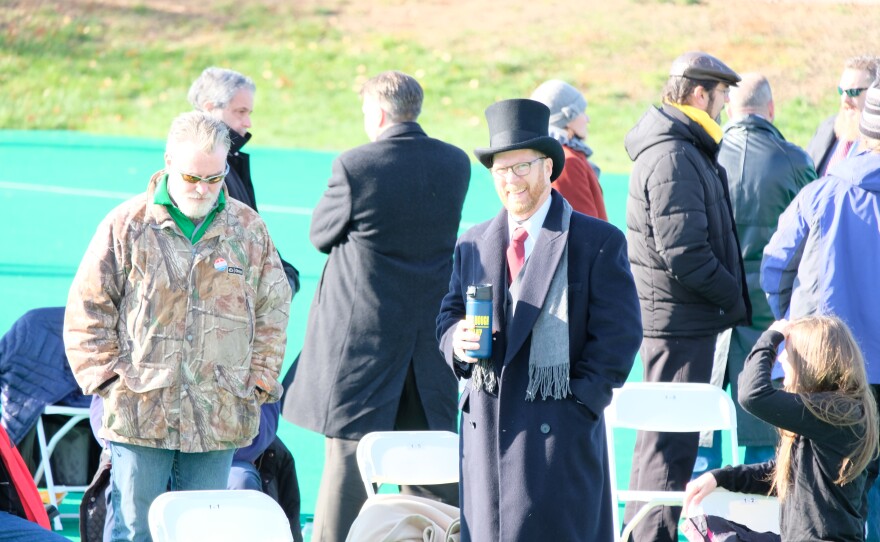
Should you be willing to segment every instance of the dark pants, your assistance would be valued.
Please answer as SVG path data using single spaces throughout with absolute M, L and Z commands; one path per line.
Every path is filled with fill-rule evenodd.
M 639 431 L 637 435 L 630 478 L 630 490 L 651 490 L 682 491 L 690 479 L 697 452 L 699 433 L 664 433 Z M 711 375 L 716 335 L 699 337 L 644 338 L 640 350 L 640 355 L 644 368 L 644 381 L 649 382 L 686 382 L 709 383 Z M 640 542 L 660 541 L 665 542 L 674 542 L 678 541 L 677 526 L 681 507 L 659 507 L 651 511 L 637 526 L 633 534 L 633 540 Z M 627 503 L 623 522 L 628 522 L 643 503 Z
M 353 523 L 368 497 L 357 466 L 356 451 L 359 440 L 326 437 L 325 442 L 325 462 L 316 504 L 312 540 L 316 542 L 344 542 Z M 416 386 L 414 371 L 410 365 L 405 382 L 394 426 L 394 430 L 429 430 L 427 419 Z M 428 486 L 401 486 L 400 493 L 419 496 L 458 506 L 458 483 Z
M 736 410 L 737 429 L 739 445 L 749 447 L 767 447 L 775 449 L 779 433 L 775 427 L 757 418 L 743 409 L 738 401 L 739 391 L 739 376 L 744 369 L 745 361 L 758 339 L 765 330 L 751 327 L 738 327 L 733 329 L 728 356 L 725 387 L 729 381 L 732 396 Z

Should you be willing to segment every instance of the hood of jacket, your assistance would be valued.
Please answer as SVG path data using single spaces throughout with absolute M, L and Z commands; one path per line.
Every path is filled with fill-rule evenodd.
M 687 141 L 695 146 L 712 159 L 716 157 L 719 147 L 705 129 L 678 109 L 667 104 L 660 107 L 651 107 L 628 133 L 625 139 L 625 148 L 631 160 L 635 161 L 644 151 L 656 145 L 677 140 Z

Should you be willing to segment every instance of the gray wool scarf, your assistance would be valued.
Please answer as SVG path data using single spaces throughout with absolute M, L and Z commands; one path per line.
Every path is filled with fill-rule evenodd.
M 568 310 L 568 242 L 556 268 L 544 303 L 532 331 L 529 360 L 529 380 L 525 399 L 532 402 L 540 392 L 541 399 L 565 399 L 570 393 L 569 331 Z M 478 361 L 472 376 L 472 384 L 477 389 L 494 392 L 497 387 L 497 379 L 490 359 Z M 562 232 L 568 234 L 572 210 L 569 204 L 563 201 Z M 511 288 L 512 292 L 518 291 L 518 282 L 524 273 L 520 273 Z

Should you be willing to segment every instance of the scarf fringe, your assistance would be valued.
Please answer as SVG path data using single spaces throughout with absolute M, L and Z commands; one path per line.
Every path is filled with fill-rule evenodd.
M 569 366 L 566 364 L 547 367 L 530 366 L 529 371 L 529 383 L 526 394 L 526 401 L 533 401 L 540 390 L 541 399 L 545 400 L 549 397 L 555 399 L 565 399 L 571 392 L 569 374 Z
M 484 390 L 488 392 L 495 392 L 497 387 L 497 378 L 493 368 L 491 359 L 480 359 L 474 367 L 472 375 L 472 383 L 475 388 L 479 390 Z

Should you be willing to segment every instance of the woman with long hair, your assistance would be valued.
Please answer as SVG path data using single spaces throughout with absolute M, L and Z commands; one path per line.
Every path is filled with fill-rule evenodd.
M 740 404 L 751 414 L 779 428 L 780 438 L 776 458 L 765 463 L 730 467 L 710 471 L 688 484 L 686 489 L 685 510 L 719 486 L 727 490 L 746 493 L 774 494 L 779 498 L 781 539 L 788 541 L 864 541 L 865 535 L 867 465 L 878 456 L 878 420 L 877 407 L 867 380 L 862 353 L 845 322 L 833 316 L 812 316 L 793 321 L 777 320 L 760 338 L 747 359 L 740 381 Z M 775 388 L 771 381 L 771 368 L 777 357 L 777 349 L 784 340 L 786 349 L 779 357 L 785 373 L 782 390 Z

